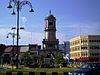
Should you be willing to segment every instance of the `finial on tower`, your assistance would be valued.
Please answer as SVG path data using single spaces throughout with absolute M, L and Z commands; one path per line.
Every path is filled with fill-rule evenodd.
M 49 12 L 50 16 L 51 14 L 51 9 Z

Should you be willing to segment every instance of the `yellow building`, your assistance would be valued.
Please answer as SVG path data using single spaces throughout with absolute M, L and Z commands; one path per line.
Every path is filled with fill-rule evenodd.
M 96 61 L 100 61 L 100 35 L 83 35 L 76 37 L 70 40 L 70 58 L 81 61 L 82 62 L 89 62 Z

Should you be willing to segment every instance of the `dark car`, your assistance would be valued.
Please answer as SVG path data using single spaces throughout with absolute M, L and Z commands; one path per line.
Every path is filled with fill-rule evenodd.
M 0 67 L 0 70 L 4 70 L 8 68 L 5 67 Z
M 88 62 L 90 63 L 83 64 L 80 68 L 68 73 L 68 75 L 100 75 L 100 62 Z

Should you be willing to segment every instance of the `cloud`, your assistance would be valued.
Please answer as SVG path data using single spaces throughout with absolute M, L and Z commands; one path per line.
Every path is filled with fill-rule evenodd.
M 66 25 L 58 27 L 57 28 L 57 39 L 59 39 L 59 43 L 63 43 L 63 41 L 66 41 L 71 39 L 77 36 L 82 35 L 94 35 L 95 34 L 100 35 L 100 23 L 82 23 L 84 24 L 79 25 L 81 24 Z M 21 40 L 20 38 L 19 43 L 24 45 L 27 44 L 25 45 L 30 44 L 41 44 L 42 46 L 42 42 L 44 38 L 44 34 L 45 36 L 44 32 L 40 32 L 39 30 L 39 32 L 35 31 L 30 32 L 25 30 L 20 30 L 20 34 Z M 8 40 L 7 37 L 6 39 L 7 33 L 12 32 L 10 28 L 7 28 L 3 27 L 1 28 L 0 29 L 0 43 L 11 44 L 12 44 L 12 36 L 9 36 Z M 23 21 L 27 22 L 24 20 L 26 18 L 24 17 L 23 16 Z M 15 44 L 16 42 L 16 37 L 15 39 Z
M 64 40 L 66 37 L 66 40 L 69 40 L 77 36 L 82 35 L 100 35 L 100 22 L 93 22 L 89 23 L 81 23 L 71 24 L 67 24 L 57 27 L 57 32 L 60 33 L 61 37 L 62 35 Z M 58 35 L 59 35 L 59 34 L 58 33 Z
M 44 38 L 44 33 L 36 32 L 29 32 L 24 30 L 20 30 L 20 34 L 19 32 L 20 35 L 19 44 L 25 45 L 30 44 L 41 44 L 42 46 L 42 42 Z M 8 44 L 12 45 L 10 44 L 13 44 L 13 40 L 12 35 L 9 35 L 9 38 L 6 38 L 8 33 L 11 32 L 12 32 L 12 30 L 5 28 L 7 29 L 3 28 L 1 29 L 0 30 L 0 36 L 1 34 L 0 38 L 0 40 L 1 38 L 0 43 Z M 59 39 L 59 42 L 62 43 L 64 43 L 62 42 L 66 40 L 66 36 L 65 35 L 61 33 L 57 33 L 57 39 Z M 16 43 L 16 36 L 14 42 L 15 40 L 15 45 Z M 15 31 L 15 33 L 16 33 L 16 32 Z
M 6 43 L 6 40 L 7 34 L 10 30 L 7 28 L 0 28 L 0 43 Z
M 24 16 L 22 16 L 21 19 L 22 24 L 25 25 L 26 21 L 27 23 L 27 18 Z
M 23 45 L 34 44 L 42 44 L 43 37 L 43 33 L 37 32 L 29 32 L 24 30 L 20 30 L 20 34 L 19 32 L 20 35 L 19 44 Z M 10 32 L 13 33 L 13 31 L 11 29 L 7 28 L 0 28 L 0 43 L 5 44 L 13 45 L 11 44 L 13 44 L 13 40 L 12 35 L 9 35 L 9 38 L 6 38 L 8 33 Z M 14 43 L 16 44 L 16 35 L 15 37 Z M 15 33 L 16 34 L 16 30 Z
M 24 44 L 42 44 L 43 34 L 38 32 L 33 32 L 35 33 L 23 31 L 20 33 L 21 39 L 20 40 L 21 42 L 19 43 Z
M 57 27 L 60 28 L 89 28 L 100 27 L 100 23 L 78 23 L 74 24 L 65 24 L 61 26 Z
M 59 39 L 59 43 L 64 43 L 62 42 L 66 41 L 67 38 L 65 34 L 59 33 L 57 33 L 57 39 Z

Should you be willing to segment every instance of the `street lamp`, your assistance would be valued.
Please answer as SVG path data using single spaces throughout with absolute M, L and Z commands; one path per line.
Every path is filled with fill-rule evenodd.
M 15 33 L 16 27 L 13 27 L 10 29 L 14 31 L 12 32 L 10 32 L 8 33 L 6 38 L 10 37 L 8 36 L 11 35 L 13 39 L 13 47 L 14 45 L 14 39 L 17 34 Z M 25 28 L 23 27 L 18 28 L 21 30 Z M 20 36 L 18 35 L 19 40 L 20 38 Z
M 14 42 L 15 36 L 18 34 L 15 33 L 16 27 L 12 27 L 11 31 L 12 29 L 13 31 L 14 32 L 10 32 L 8 33 L 6 38 L 9 38 L 9 35 L 11 35 L 13 39 L 12 42 L 13 40 L 13 49 L 11 59 L 11 65 L 13 63 L 12 58 L 13 60 L 14 50 Z M 22 27 L 20 27 L 20 29 L 25 29 Z M 20 36 L 18 36 L 19 38 L 20 40 Z
M 15 36 L 17 36 L 16 32 L 15 34 L 16 27 L 12 27 L 11 31 L 12 29 L 13 31 L 14 32 L 10 32 L 8 33 L 6 38 L 9 38 L 9 35 L 11 35 L 13 39 L 13 47 L 14 45 L 14 40 Z M 20 30 L 24 29 L 24 27 L 20 27 Z M 20 36 L 18 35 L 19 40 L 20 38 Z
M 30 2 L 26 0 L 22 1 L 18 0 L 10 0 L 8 5 L 7 8 L 13 8 L 12 13 L 10 14 L 15 15 L 16 14 L 14 10 L 15 10 L 16 7 L 17 13 L 17 55 L 16 53 L 17 57 L 17 62 L 16 67 L 18 70 L 18 65 L 19 59 L 18 61 L 19 55 L 19 49 L 18 51 L 19 47 L 18 49 L 19 41 L 19 36 L 18 38 L 19 34 L 19 13 L 21 10 L 23 5 L 27 5 L 26 4 L 30 6 L 29 12 L 34 12 L 34 11 Z M 13 2 L 14 3 L 13 7 L 12 7 L 11 3 Z
M 6 38 L 9 38 L 9 35 L 11 35 L 13 40 L 12 39 L 13 43 L 13 51 L 11 53 L 11 57 L 10 62 L 11 60 L 11 66 L 13 64 L 13 60 L 12 60 L 14 53 L 14 39 L 17 34 L 15 32 L 16 27 L 15 29 L 14 27 L 12 28 L 13 32 L 10 32 L 8 33 Z M 13 66 L 12 67 L 13 69 Z
M 14 45 L 14 39 L 17 34 L 16 34 L 14 30 L 16 29 L 14 28 L 12 28 L 13 32 L 10 32 L 8 33 L 6 38 L 9 38 L 9 35 L 11 35 L 13 39 L 13 47 Z

